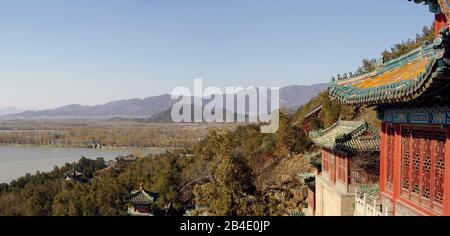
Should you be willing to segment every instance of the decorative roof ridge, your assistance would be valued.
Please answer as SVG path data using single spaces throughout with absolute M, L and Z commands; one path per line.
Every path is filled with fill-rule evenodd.
M 335 149 L 339 149 L 353 151 L 375 151 L 379 150 L 380 139 L 381 136 L 375 132 L 372 133 L 373 127 L 363 120 L 346 121 L 342 120 L 339 120 L 329 128 L 325 130 L 321 133 L 315 133 L 311 132 L 310 136 L 313 142 L 317 145 L 324 148 Z M 366 132 L 370 132 L 370 136 L 365 136 Z M 336 129 L 336 131 L 332 130 Z
M 377 74 L 390 70 L 393 65 L 397 66 L 401 66 L 409 63 L 414 60 L 415 60 L 420 57 L 423 58 L 424 55 L 428 55 L 428 53 L 434 49 L 434 43 L 432 42 L 426 42 L 426 43 L 411 51 L 405 54 L 398 57 L 382 63 L 378 69 L 377 67 Z M 396 65 L 394 64 L 398 63 L 401 65 Z
M 75 162 L 74 164 L 73 162 L 72 167 L 67 173 L 66 171 L 66 176 L 80 176 L 84 174 L 80 172 L 76 169 Z
M 146 190 L 147 189 L 142 189 L 134 191 L 130 194 L 132 195 L 136 195 L 140 193 L 145 194 L 145 195 L 153 198 L 157 198 L 159 195 L 159 193 Z
M 362 124 L 351 132 L 347 134 L 340 136 L 336 137 L 336 142 L 346 142 L 346 141 L 359 138 L 363 133 L 369 130 L 369 124 L 365 121 L 362 120 L 361 123 Z
M 310 137 L 312 138 L 322 136 L 328 133 L 340 125 L 353 126 L 360 126 L 354 129 L 357 130 L 368 123 L 364 121 L 348 121 L 339 119 L 339 120 L 328 128 L 322 130 L 314 131 L 310 132 Z M 354 133 L 352 132 L 351 132 L 352 134 Z
M 377 134 L 376 135 L 366 136 L 361 136 L 356 139 L 361 140 L 363 141 L 366 140 L 380 139 L 381 137 L 381 135 Z
M 440 8 L 439 4 L 437 0 L 409 0 L 407 1 L 413 2 L 417 4 L 421 4 L 428 5 L 429 7 L 430 12 L 434 13 L 438 13 L 440 12 Z
M 311 131 L 310 133 L 310 137 L 317 137 L 323 135 L 327 133 L 333 129 L 339 124 L 340 120 L 339 118 L 339 121 L 335 123 L 329 127 L 328 128 L 315 131 Z
M 135 195 L 142 193 L 143 194 L 150 195 L 148 193 L 150 192 L 144 189 L 140 189 L 139 190 L 131 191 L 133 192 L 130 194 Z
M 344 77 L 341 77 L 340 74 L 336 77 L 339 79 L 332 77 L 332 81 L 328 84 L 333 85 L 342 82 L 348 82 L 360 80 L 365 79 L 369 79 L 392 69 L 393 68 L 403 66 L 419 58 L 424 58 L 424 56 L 430 56 L 431 52 L 437 49 L 436 47 L 438 42 L 427 42 L 419 47 L 405 54 L 398 57 L 385 62 L 381 59 L 377 60 L 377 65 L 375 66 L 375 70 L 361 74 L 353 73 L 344 74 Z
M 311 157 L 319 155 L 321 155 L 322 152 L 320 150 L 318 151 L 312 152 L 308 152 L 304 154 L 304 157 Z

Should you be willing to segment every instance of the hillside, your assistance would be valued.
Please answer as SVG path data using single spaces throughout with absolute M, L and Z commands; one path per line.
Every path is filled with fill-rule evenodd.
M 300 128 L 304 128 L 303 123 L 305 115 L 321 105 L 322 105 L 322 108 L 318 118 L 313 120 L 313 129 L 321 129 L 329 127 L 340 119 L 345 120 L 365 120 L 370 124 L 377 129 L 381 127 L 381 123 L 376 116 L 376 112 L 374 108 L 368 107 L 360 107 L 340 104 L 339 102 L 333 101 L 329 98 L 328 92 L 324 92 L 314 98 L 299 109 L 297 111 L 294 116 L 296 126 Z

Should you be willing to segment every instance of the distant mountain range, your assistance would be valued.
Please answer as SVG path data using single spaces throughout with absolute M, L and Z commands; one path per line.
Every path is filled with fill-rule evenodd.
M 5 115 L 19 113 L 24 111 L 22 110 L 17 108 L 11 107 L 0 107 L 0 116 L 4 116 Z
M 59 108 L 39 111 L 33 111 L 17 112 L 13 110 L 4 110 L 0 109 L 0 115 L 2 119 L 102 119 L 125 118 L 146 118 L 150 120 L 161 118 L 167 119 L 168 110 L 177 102 L 171 99 L 171 95 L 165 95 L 151 97 L 143 99 L 138 99 L 120 100 L 101 105 L 89 106 L 75 104 L 64 106 Z M 290 86 L 280 89 L 280 106 L 285 109 L 294 110 L 305 104 L 311 99 L 327 88 L 327 84 L 318 84 L 309 86 Z

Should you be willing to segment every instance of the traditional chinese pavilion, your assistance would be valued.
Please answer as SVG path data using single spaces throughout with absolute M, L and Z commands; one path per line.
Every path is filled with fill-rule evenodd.
M 146 190 L 145 191 L 144 187 L 142 183 L 139 190 L 135 191 L 132 192 L 131 195 L 127 201 L 131 206 L 128 210 L 128 213 L 132 216 L 151 216 L 155 215 L 153 213 L 156 209 L 155 210 L 154 204 L 158 197 L 158 193 L 153 193 Z
M 84 182 L 82 178 L 84 174 L 76 170 L 75 163 L 73 163 L 72 168 L 72 169 L 65 174 L 66 178 L 66 181 L 74 181 L 78 183 L 82 183 Z
M 306 131 L 307 132 L 309 132 L 315 129 L 314 124 L 318 119 L 318 118 L 323 107 L 324 106 L 320 105 L 312 110 L 307 114 L 305 115 L 303 120 L 302 129 Z
M 362 121 L 344 121 L 340 120 L 328 129 L 315 132 L 311 132 L 310 136 L 314 143 L 322 149 L 322 171 L 317 173 L 315 180 L 315 188 L 309 188 L 308 207 L 310 214 L 313 209 L 317 216 L 354 216 L 354 192 L 366 185 L 377 184 L 379 172 L 378 162 L 380 138 L 366 122 Z M 315 195 L 315 203 L 313 200 L 312 195 Z
M 376 106 L 379 117 L 382 121 L 381 135 L 380 172 L 380 196 L 383 209 L 387 209 L 391 215 L 423 215 L 427 216 L 450 215 L 450 130 L 448 126 L 450 122 L 450 76 L 449 72 L 450 64 L 450 34 L 445 14 L 450 14 L 446 1 L 434 0 L 417 0 L 413 2 L 427 4 L 435 15 L 436 39 L 405 55 L 390 61 L 380 61 L 374 71 L 354 76 L 347 76 L 331 83 L 329 90 L 331 97 L 345 104 L 361 106 Z

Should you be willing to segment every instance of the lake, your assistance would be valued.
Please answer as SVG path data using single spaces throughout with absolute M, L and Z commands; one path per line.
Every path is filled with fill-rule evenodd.
M 50 171 L 56 166 L 62 166 L 66 163 L 71 163 L 79 160 L 83 156 L 90 159 L 95 159 L 98 157 L 102 157 L 106 160 L 112 160 L 119 155 L 126 155 L 131 153 L 137 149 L 127 148 L 87 149 L 88 148 L 52 148 L 34 147 L 12 146 L 0 146 L 0 183 L 6 183 L 25 175 L 27 173 L 33 174 L 37 171 L 45 172 Z M 146 155 L 151 154 L 155 155 L 163 153 L 168 149 L 162 148 L 145 148 L 143 149 L 138 149 L 142 154 Z

